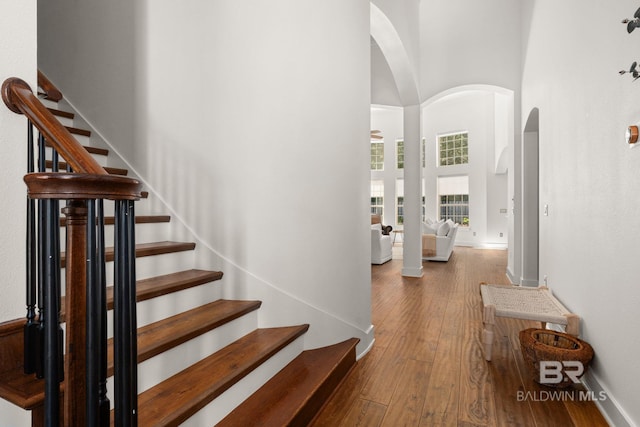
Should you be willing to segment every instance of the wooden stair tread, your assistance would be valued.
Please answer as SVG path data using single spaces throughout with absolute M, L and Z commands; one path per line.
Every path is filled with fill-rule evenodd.
M 359 339 L 353 338 L 337 344 L 303 352 L 295 359 L 215 426 L 218 427 L 255 426 L 265 427 L 296 426 L 308 425 L 355 363 L 355 349 Z
M 137 334 L 138 356 L 137 361 L 140 363 L 220 326 L 259 308 L 262 302 L 258 301 L 222 300 L 218 300 L 161 320 L 138 329 Z M 107 370 L 109 376 L 113 375 L 113 339 L 109 339 Z
M 164 241 L 158 242 L 136 244 L 136 258 L 157 255 L 191 250 L 195 249 L 195 243 L 189 242 L 183 242 Z M 107 263 L 114 260 L 114 247 L 107 247 L 105 250 L 105 256 Z M 63 268 L 66 261 L 66 253 L 61 251 L 61 264 Z
M 138 280 L 136 283 L 136 301 L 139 302 L 176 292 L 207 283 L 219 280 L 223 277 L 223 273 L 219 271 L 212 271 L 194 269 Z M 107 302 L 107 307 L 109 310 L 113 309 L 113 286 L 108 286 L 106 290 Z M 61 296 L 61 312 L 60 317 L 62 322 L 64 321 L 65 311 L 65 297 Z
M 204 359 L 139 395 L 138 402 L 138 424 L 142 426 L 176 426 L 190 417 L 265 361 L 308 330 L 308 325 L 255 330 L 212 355 Z
M 170 222 L 170 215 L 136 215 L 135 220 L 136 224 L 164 223 Z M 105 216 L 105 225 L 113 225 L 115 222 L 115 218 L 112 216 Z M 62 227 L 66 226 L 66 217 L 60 217 L 60 226 Z
M 145 326 L 138 329 L 138 364 L 157 355 L 259 308 L 262 302 L 257 301 L 218 300 L 213 302 Z M 41 404 L 44 399 L 44 380 L 38 379 L 33 374 L 25 375 L 20 367 L 13 370 L 0 374 L 0 396 L 25 409 L 30 409 Z M 113 340 L 109 338 L 107 352 L 107 364 L 108 376 L 113 375 Z
M 73 134 L 90 137 L 91 135 L 91 131 L 70 126 L 65 126 L 66 129 L 72 134 Z
M 109 167 L 104 166 L 105 171 L 112 175 L 116 175 L 127 176 L 128 174 L 128 169 Z M 67 163 L 63 161 L 59 161 L 58 168 L 60 170 L 66 171 Z M 53 160 L 45 160 L 45 167 L 49 169 L 53 167 Z
M 98 155 L 102 155 L 106 156 L 109 154 L 109 150 L 101 148 L 89 146 L 84 145 L 86 146 L 83 146 L 89 153 Z M 50 143 L 46 142 L 46 147 L 51 147 Z
M 70 119 L 74 119 L 75 115 L 74 113 L 69 112 L 53 108 L 46 108 L 55 116 L 62 117 Z
M 0 374 L 0 397 L 24 409 L 29 410 L 40 404 L 44 399 L 44 380 L 37 379 L 34 375 L 25 375 L 21 367 L 18 369 L 11 370 Z

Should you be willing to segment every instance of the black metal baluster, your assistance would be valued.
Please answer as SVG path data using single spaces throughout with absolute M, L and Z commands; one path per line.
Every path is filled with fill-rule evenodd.
M 107 372 L 107 353 L 106 349 L 107 335 L 107 323 L 105 259 L 104 222 L 104 208 L 103 200 L 88 200 L 87 205 L 87 335 L 87 408 L 87 426 L 108 426 L 110 421 L 110 404 L 107 394 L 106 384 Z
M 96 205 L 96 200 L 87 200 L 86 260 L 87 264 L 86 274 L 87 278 L 86 307 L 86 422 L 89 427 L 99 427 L 98 411 L 99 407 L 99 367 L 100 357 L 98 346 L 101 339 L 98 321 L 101 313 L 99 304 L 101 291 L 97 275 L 97 260 Z
M 61 251 L 60 236 L 61 232 L 60 221 L 60 213 L 61 213 L 59 200 L 53 200 L 53 207 L 51 225 L 51 229 L 54 242 L 55 269 L 53 270 L 57 286 L 57 293 L 56 291 L 57 300 L 58 314 L 62 306 L 62 299 L 61 262 Z M 57 323 L 59 348 L 59 381 L 62 382 L 64 378 L 64 332 L 59 321 Z
M 45 281 L 44 267 L 46 263 L 45 252 L 45 224 L 46 220 L 45 209 L 45 200 L 38 199 L 37 204 L 37 269 L 38 283 L 37 288 L 38 322 L 38 330 L 36 342 L 36 352 L 35 356 L 36 362 L 36 376 L 39 378 L 44 378 L 44 343 L 45 339 L 44 326 L 44 292 L 43 288 Z M 46 142 L 43 135 L 39 133 L 38 144 L 38 172 L 44 172 L 46 163 Z
M 59 172 L 59 156 L 56 150 L 52 148 L 52 172 Z
M 26 261 L 27 265 L 26 278 L 26 301 L 27 309 L 26 322 L 24 330 L 24 370 L 25 374 L 36 373 L 36 368 L 38 341 L 38 322 L 36 318 L 37 290 L 37 263 L 36 224 L 36 208 L 35 201 L 27 196 L 27 223 L 26 246 Z M 27 167 L 27 173 L 34 173 L 34 150 L 33 127 L 32 123 L 28 120 Z
M 137 426 L 137 373 L 136 356 L 137 352 L 136 331 L 135 278 L 135 257 L 134 210 L 133 201 L 123 201 L 119 200 L 114 203 L 116 207 L 115 230 L 115 274 L 116 280 L 114 292 L 114 358 L 116 363 L 115 382 L 115 424 L 124 427 Z
M 135 227 L 135 206 L 133 200 L 128 200 L 123 202 L 126 207 L 127 233 L 128 237 L 126 241 L 127 247 L 127 281 L 129 322 L 128 325 L 128 338 L 130 345 L 130 356 L 128 369 L 131 380 L 128 392 L 131 408 L 132 426 L 137 426 L 138 413 L 137 402 L 137 344 L 136 277 Z
M 104 201 L 101 199 L 97 201 L 97 249 L 96 253 L 97 265 L 97 280 L 100 286 L 100 301 L 97 305 L 100 307 L 99 328 L 101 340 L 98 343 L 98 352 L 100 356 L 99 375 L 99 417 L 101 426 L 108 426 L 110 423 L 110 402 L 107 395 L 107 308 L 106 281 L 106 266 L 104 218 Z
M 43 290 L 44 302 L 41 314 L 44 319 L 44 349 L 45 405 L 45 425 L 54 426 L 59 424 L 60 414 L 60 382 L 62 376 L 60 370 L 62 352 L 59 331 L 59 308 L 60 294 L 59 273 L 60 267 L 59 248 L 57 244 L 59 240 L 59 219 L 56 224 L 58 205 L 58 200 L 48 199 L 43 201 L 45 218 L 44 239 L 45 244 L 44 251 L 44 279 Z

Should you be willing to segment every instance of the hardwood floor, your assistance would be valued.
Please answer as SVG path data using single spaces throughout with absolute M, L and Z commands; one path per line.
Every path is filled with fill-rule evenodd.
M 534 322 L 499 318 L 499 328 L 493 350 L 493 362 L 485 362 L 480 340 L 482 326 L 479 281 L 507 284 L 506 271 L 507 251 L 483 250 L 457 247 L 448 263 L 424 263 L 424 278 L 401 278 L 402 260 L 394 260 L 380 266 L 372 266 L 372 316 L 376 337 L 374 347 L 356 365 L 315 420 L 312 426 L 418 426 L 563 426 L 608 426 L 595 404 L 578 398 L 578 389 L 563 389 L 568 393 L 575 393 L 575 400 L 551 398 L 546 393 L 553 390 L 535 384 L 526 370 L 519 347 L 518 332 L 527 327 L 540 327 Z

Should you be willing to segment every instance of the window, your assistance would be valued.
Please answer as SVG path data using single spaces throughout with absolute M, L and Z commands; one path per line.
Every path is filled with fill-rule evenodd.
M 404 141 L 400 140 L 396 141 L 396 157 L 397 161 L 396 165 L 397 169 L 403 169 L 404 167 Z
M 384 142 L 371 142 L 371 170 L 384 170 Z
M 465 226 L 469 226 L 469 196 L 465 194 L 466 195 L 440 195 L 440 218 L 445 220 L 450 219 L 454 222 Z
M 439 136 L 439 166 L 448 166 L 453 165 L 468 164 L 468 133 L 466 132 Z
M 404 179 L 397 179 L 396 182 L 396 225 L 403 225 L 404 221 Z
M 468 176 L 455 176 L 451 177 L 438 177 L 438 184 L 439 217 L 443 220 L 449 219 L 463 226 L 469 226 L 469 195 Z
M 384 184 L 381 180 L 379 181 L 371 181 L 371 214 L 379 214 L 382 219 L 384 208 Z

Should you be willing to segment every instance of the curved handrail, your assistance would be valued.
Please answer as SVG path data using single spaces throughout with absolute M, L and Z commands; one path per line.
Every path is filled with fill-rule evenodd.
M 62 100 L 62 94 L 48 78 L 38 69 L 38 85 L 44 92 L 45 98 L 56 102 Z
M 126 177 L 111 175 L 106 176 L 80 173 L 45 173 L 33 173 L 25 175 L 24 180 L 27 185 L 29 197 L 36 199 L 101 199 L 124 200 L 139 200 L 142 185 L 138 180 Z
M 2 98 L 6 106 L 12 111 L 18 114 L 24 114 L 45 137 L 46 139 L 71 166 L 75 172 L 102 175 L 108 174 L 86 150 L 37 98 L 33 93 L 29 85 L 21 79 L 13 77 L 5 80 L 1 87 Z

